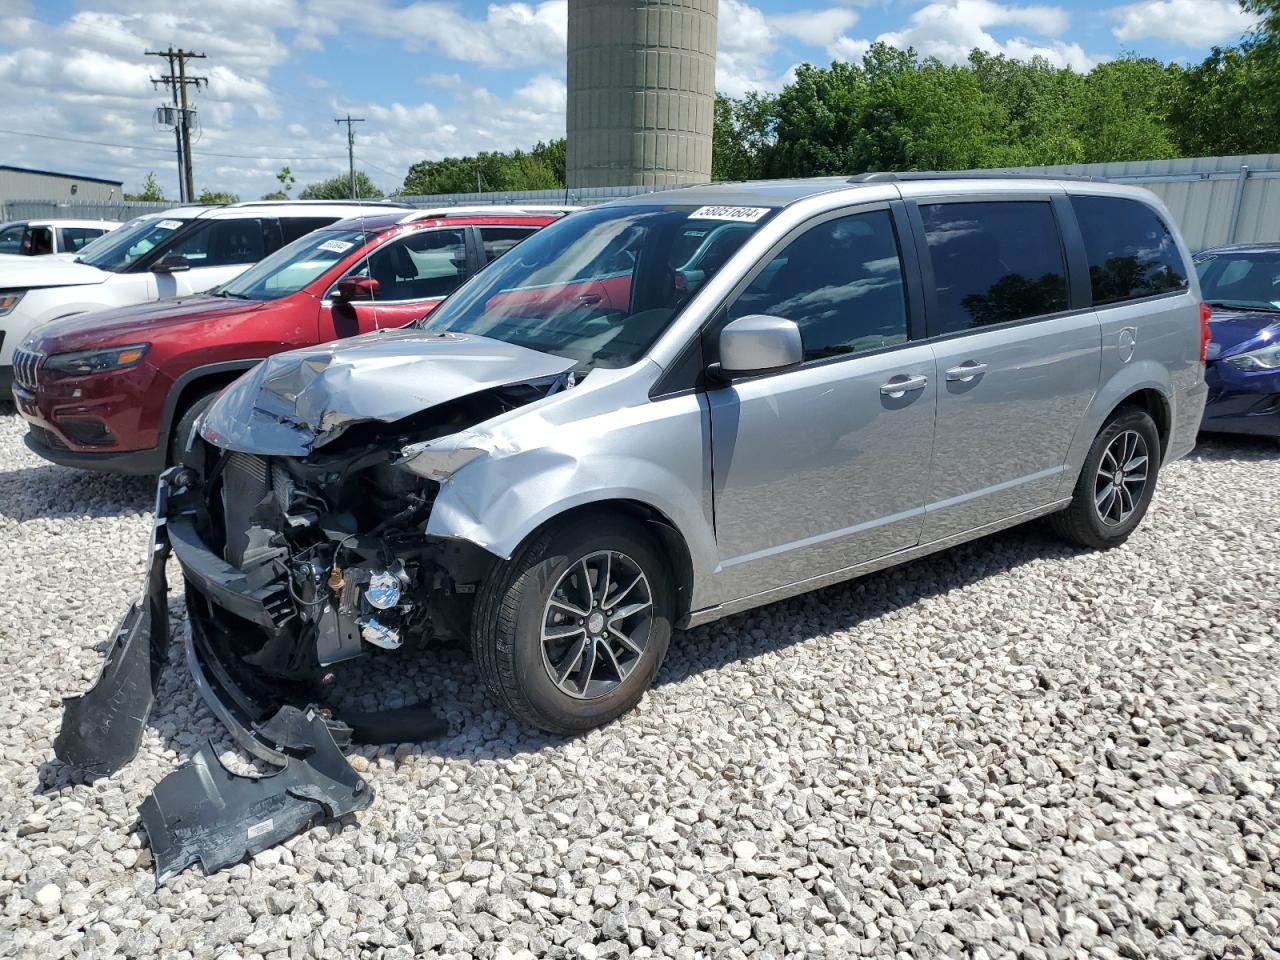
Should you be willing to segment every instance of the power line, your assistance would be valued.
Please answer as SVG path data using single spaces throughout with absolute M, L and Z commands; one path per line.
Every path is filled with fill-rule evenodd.
M 173 108 L 176 113 L 175 134 L 178 141 L 178 155 L 180 170 L 179 186 L 181 194 L 185 182 L 185 195 L 179 198 L 190 203 L 195 198 L 190 133 L 192 117 L 196 112 L 188 107 L 187 87 L 207 85 L 207 78 L 202 76 L 186 76 L 186 61 L 192 59 L 205 59 L 207 55 L 170 47 L 167 51 L 145 51 L 145 55 L 168 58 L 170 73 L 151 80 L 155 84 L 161 84 L 173 90 Z M 158 112 L 163 123 L 166 110 L 163 106 Z
M 333 118 L 336 124 L 346 123 L 347 127 L 350 191 L 350 198 L 353 200 L 357 199 L 356 179 L 354 161 L 354 140 L 353 123 L 365 122 L 364 118 L 354 118 L 349 114 L 344 118 Z
M 172 150 L 166 147 L 115 143 L 83 138 L 66 137 L 16 130 L 0 129 L 0 134 L 35 138 L 63 142 L 67 142 L 130 150 L 140 150 L 168 153 Z M 203 156 L 232 159 L 257 160 L 281 160 L 298 162 L 307 161 L 325 161 L 340 160 L 342 155 L 307 156 L 285 155 L 243 155 L 202 151 Z

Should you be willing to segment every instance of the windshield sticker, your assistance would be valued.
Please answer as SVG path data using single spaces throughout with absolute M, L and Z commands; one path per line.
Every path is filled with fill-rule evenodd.
M 324 242 L 318 245 L 317 249 L 341 254 L 352 248 L 353 243 L 341 240 L 333 239 Z
M 701 207 L 690 215 L 690 219 L 719 220 L 754 223 L 768 212 L 768 208 L 711 205 Z
M 156 229 L 173 230 L 177 229 L 182 226 L 182 221 L 169 219 L 159 221 L 156 225 Z

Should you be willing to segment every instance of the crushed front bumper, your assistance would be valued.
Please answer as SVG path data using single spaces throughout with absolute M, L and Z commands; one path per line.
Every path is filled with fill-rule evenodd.
M 420 740 L 442 732 L 445 726 L 423 704 L 375 714 L 347 714 L 340 720 L 317 703 L 290 703 L 260 679 L 239 669 L 225 651 L 211 604 L 269 628 L 282 613 L 273 590 L 253 587 L 240 572 L 203 545 L 188 519 L 171 511 L 173 497 L 184 492 L 184 468 L 171 468 L 159 480 L 146 583 L 141 600 L 131 605 L 109 646 L 99 679 L 87 693 L 64 700 L 63 724 L 53 746 L 58 759 L 94 778 L 113 774 L 137 754 L 170 645 L 165 564 L 172 551 L 184 573 L 190 628 L 185 639 L 185 660 L 200 694 L 240 746 L 259 758 L 284 768 L 277 774 L 259 778 L 238 776 L 223 768 L 210 746 L 202 747 L 190 763 L 164 779 L 139 811 L 153 850 L 158 885 L 199 860 L 207 874 L 238 862 L 318 823 L 327 822 L 368 806 L 373 797 L 367 783 L 343 760 L 341 750 L 353 740 L 378 743 Z

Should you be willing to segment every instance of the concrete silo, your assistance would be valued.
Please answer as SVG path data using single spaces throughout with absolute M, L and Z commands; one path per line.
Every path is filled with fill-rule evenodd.
M 696 183 L 710 180 L 715 78 L 717 0 L 568 0 L 567 182 L 570 187 Z

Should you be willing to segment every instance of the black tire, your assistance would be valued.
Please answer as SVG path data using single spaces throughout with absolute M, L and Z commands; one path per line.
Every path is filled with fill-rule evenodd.
M 553 525 L 532 537 L 509 560 L 496 564 L 479 588 L 473 615 L 471 639 L 473 657 L 490 696 L 519 722 L 554 733 L 572 735 L 605 724 L 631 709 L 651 684 L 665 656 L 671 633 L 673 582 L 668 561 L 654 540 L 641 525 L 616 516 L 602 520 L 581 519 Z M 619 553 L 643 572 L 652 604 L 642 651 L 632 662 L 628 673 L 607 692 L 589 699 L 571 696 L 557 685 L 543 650 L 543 628 L 552 612 L 551 595 L 582 561 L 606 551 Z M 583 643 L 591 642 L 588 634 L 583 633 Z
M 174 422 L 169 434 L 166 461 L 166 467 L 182 463 L 187 439 L 196 421 L 217 396 L 220 390 L 212 390 L 198 396 L 184 407 L 179 409 L 177 418 Z
M 1067 508 L 1048 519 L 1057 534 L 1071 543 L 1094 549 L 1109 549 L 1125 542 L 1144 517 L 1155 491 L 1162 452 L 1158 429 L 1148 412 L 1135 407 L 1123 407 L 1104 425 L 1091 446 L 1074 489 L 1072 502 Z M 1134 490 L 1131 497 L 1131 511 L 1122 518 L 1116 514 L 1123 511 L 1123 506 L 1109 518 L 1105 518 L 1096 498 L 1105 495 L 1109 486 L 1107 468 L 1114 460 L 1108 459 L 1108 451 L 1117 438 L 1130 433 L 1138 434 L 1147 453 L 1145 479 L 1139 492 Z M 1103 500 L 1114 509 L 1115 501 Z

